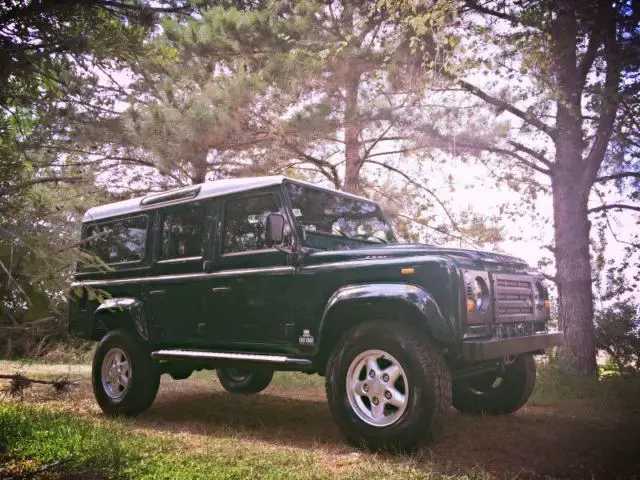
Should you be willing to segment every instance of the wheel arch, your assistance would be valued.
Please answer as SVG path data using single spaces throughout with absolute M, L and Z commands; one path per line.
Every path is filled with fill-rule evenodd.
M 91 340 L 99 341 L 105 334 L 112 330 L 122 328 L 129 328 L 137 333 L 143 340 L 149 340 L 149 333 L 148 326 L 142 303 L 139 299 L 130 297 L 119 297 L 117 298 L 109 298 L 99 305 L 93 314 L 91 323 L 90 336 Z
M 422 287 L 410 284 L 391 283 L 385 284 L 377 283 L 345 286 L 336 291 L 326 304 L 318 330 L 319 334 L 318 345 L 314 359 L 314 367 L 320 374 L 324 374 L 326 364 L 333 349 L 343 334 L 355 326 L 370 319 L 386 318 L 411 321 L 426 331 L 436 344 L 446 344 L 452 341 L 454 334 L 452 324 L 446 320 L 433 297 Z

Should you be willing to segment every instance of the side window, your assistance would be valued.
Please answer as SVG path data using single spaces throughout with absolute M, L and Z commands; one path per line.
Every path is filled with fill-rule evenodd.
M 161 215 L 158 253 L 157 260 L 166 260 L 193 257 L 199 257 L 203 255 L 203 243 L 205 223 L 205 211 L 203 206 L 199 205 L 190 205 L 190 206 L 176 210 L 166 212 Z
M 84 248 L 91 254 L 99 258 L 103 263 L 110 264 L 136 262 L 143 260 L 145 252 L 145 246 L 147 231 L 147 216 L 138 216 L 117 221 L 87 226 L 85 236 L 88 240 Z
M 242 198 L 225 202 L 222 254 L 238 252 L 267 249 L 273 246 L 266 243 L 265 224 L 268 213 L 278 213 L 280 209 L 276 198 L 272 193 L 258 196 Z M 288 224 L 285 228 L 285 237 L 282 245 L 291 245 L 291 231 Z

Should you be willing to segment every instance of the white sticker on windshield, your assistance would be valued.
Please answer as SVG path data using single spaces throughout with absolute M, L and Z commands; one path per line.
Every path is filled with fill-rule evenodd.
M 296 208 L 294 208 L 293 211 L 294 216 L 299 217 L 303 216 L 302 215 L 302 213 L 300 209 Z

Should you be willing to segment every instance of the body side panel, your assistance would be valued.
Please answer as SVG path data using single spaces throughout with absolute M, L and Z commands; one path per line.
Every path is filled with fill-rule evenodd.
M 305 334 L 313 338 L 313 342 L 299 341 L 300 354 L 314 354 L 319 351 L 319 341 L 332 310 L 346 302 L 369 302 L 374 299 L 403 302 L 425 317 L 432 328 L 432 334 L 442 342 L 450 344 L 458 341 L 463 313 L 460 307 L 462 290 L 457 263 L 449 258 L 438 256 L 423 256 L 384 258 L 369 258 L 331 263 L 314 263 L 313 253 L 305 258 L 305 265 L 296 269 L 296 280 L 291 293 L 295 298 L 294 309 L 296 338 Z M 410 275 L 401 273 L 403 268 L 413 268 L 414 273 Z

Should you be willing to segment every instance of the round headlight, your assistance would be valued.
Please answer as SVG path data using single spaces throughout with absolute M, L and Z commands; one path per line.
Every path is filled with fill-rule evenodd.
M 486 284 L 482 278 L 478 277 L 473 281 L 474 287 L 474 293 L 476 306 L 476 310 L 481 310 L 485 309 L 488 303 L 488 292 Z
M 481 276 L 468 280 L 467 289 L 469 311 L 473 311 L 486 310 L 489 305 L 489 292 L 488 287 L 485 281 Z

